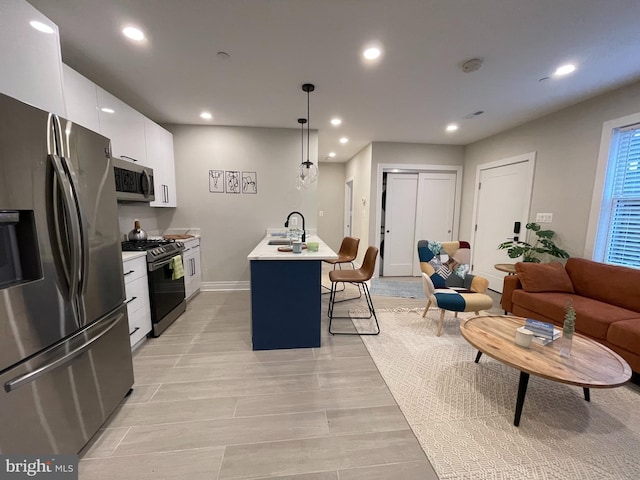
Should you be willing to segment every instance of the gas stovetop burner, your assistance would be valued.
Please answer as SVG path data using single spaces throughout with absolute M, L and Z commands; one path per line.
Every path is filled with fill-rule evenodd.
M 143 251 L 147 251 L 147 262 L 153 262 L 177 255 L 184 250 L 184 245 L 182 242 L 171 240 L 162 239 L 158 240 L 148 240 L 126 241 L 122 242 L 122 252 Z
M 169 240 L 136 240 L 134 241 L 126 241 L 122 242 L 122 251 L 145 251 L 173 242 Z

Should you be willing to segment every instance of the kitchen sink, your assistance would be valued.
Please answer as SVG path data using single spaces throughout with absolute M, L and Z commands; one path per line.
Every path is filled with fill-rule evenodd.
M 290 245 L 290 240 L 288 239 L 279 238 L 277 239 L 272 239 L 268 241 L 268 245 Z

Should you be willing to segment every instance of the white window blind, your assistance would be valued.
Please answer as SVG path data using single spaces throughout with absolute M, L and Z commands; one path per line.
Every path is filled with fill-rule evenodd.
M 605 257 L 605 263 L 640 268 L 640 125 L 618 130 L 611 150 L 610 164 L 612 176 L 610 206 L 611 206 L 609 227 Z

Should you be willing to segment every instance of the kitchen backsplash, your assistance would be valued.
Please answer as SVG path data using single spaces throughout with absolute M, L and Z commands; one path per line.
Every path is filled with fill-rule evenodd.
M 146 231 L 149 235 L 156 235 L 161 233 L 159 228 L 157 214 L 157 209 L 144 204 L 134 203 L 118 203 L 119 229 L 123 239 L 134 227 L 134 219 L 140 220 L 141 228 Z

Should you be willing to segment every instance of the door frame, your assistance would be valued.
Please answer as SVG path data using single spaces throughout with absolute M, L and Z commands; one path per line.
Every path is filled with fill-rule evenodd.
M 352 236 L 353 226 L 353 212 L 354 190 L 353 186 L 354 182 L 353 177 L 345 180 L 344 205 L 344 209 L 343 230 L 344 236 Z
M 380 163 L 377 165 L 375 222 L 374 233 L 374 245 L 379 248 L 381 237 L 382 195 L 383 179 L 383 173 L 456 173 L 456 190 L 454 210 L 453 238 L 457 238 L 459 233 L 459 227 L 462 187 L 463 165 L 449 165 L 386 163 Z M 376 262 L 376 266 L 373 277 L 378 278 L 382 262 Z
M 476 174 L 474 182 L 474 198 L 470 230 L 472 239 L 471 264 L 474 265 L 474 260 L 476 245 L 476 231 L 475 226 L 477 221 L 479 197 L 480 193 L 479 183 L 482 170 L 487 170 L 492 168 L 501 167 L 517 163 L 527 162 L 529 167 L 527 172 L 528 178 L 529 191 L 525 198 L 525 208 L 522 210 L 526 212 L 522 220 L 523 222 L 521 229 L 522 234 L 526 234 L 526 230 L 524 227 L 528 221 L 531 211 L 531 206 L 536 155 L 535 151 L 520 155 L 480 164 L 476 167 Z

